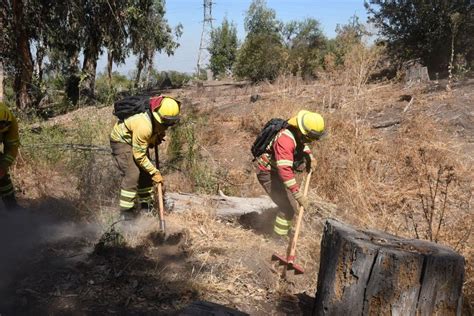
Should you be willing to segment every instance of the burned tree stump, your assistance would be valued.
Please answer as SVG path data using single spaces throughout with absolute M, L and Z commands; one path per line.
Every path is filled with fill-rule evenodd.
M 313 315 L 460 315 L 462 304 L 462 286 L 464 275 L 464 258 L 449 248 L 430 242 L 419 240 L 409 240 L 377 231 L 360 231 L 333 220 L 326 220 L 321 248 L 321 259 Z

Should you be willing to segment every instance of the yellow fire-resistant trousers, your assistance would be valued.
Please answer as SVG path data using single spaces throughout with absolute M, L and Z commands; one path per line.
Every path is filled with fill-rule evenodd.
M 292 194 L 286 187 L 276 171 L 266 172 L 268 171 L 263 171 L 257 167 L 256 172 L 258 181 L 262 186 L 273 201 L 278 207 L 280 211 L 275 219 L 274 228 L 274 232 L 279 235 L 283 236 L 287 235 L 291 228 L 293 218 L 298 206 L 297 203 Z

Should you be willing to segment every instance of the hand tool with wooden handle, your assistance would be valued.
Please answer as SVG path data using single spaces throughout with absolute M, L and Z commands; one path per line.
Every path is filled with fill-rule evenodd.
M 158 201 L 159 211 L 160 227 L 161 231 L 165 233 L 166 227 L 164 217 L 164 210 L 163 191 L 163 187 L 162 183 L 158 183 L 155 187 L 155 204 L 157 199 Z M 158 145 L 155 145 L 155 156 L 156 166 L 159 170 L 159 162 Z
M 304 208 L 300 205 L 294 234 L 289 243 L 288 249 L 287 250 L 287 254 L 286 258 L 283 256 L 276 254 L 272 254 L 272 261 L 277 260 L 280 265 L 285 265 L 285 269 L 283 275 L 285 275 L 287 270 L 294 270 L 295 274 L 303 274 L 304 270 L 301 266 L 295 263 L 297 242 L 300 230 L 304 212 Z M 304 196 L 306 197 L 308 193 L 310 180 L 312 174 L 312 170 L 310 170 L 305 180 L 304 191 Z

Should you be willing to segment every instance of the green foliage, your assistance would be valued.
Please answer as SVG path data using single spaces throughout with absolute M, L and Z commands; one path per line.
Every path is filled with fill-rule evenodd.
M 348 23 L 342 25 L 338 24 L 336 28 L 336 38 L 327 40 L 325 44 L 325 48 L 323 54 L 322 67 L 327 71 L 331 71 L 343 67 L 345 62 L 346 54 L 354 49 L 352 47 L 362 45 L 363 36 L 368 34 L 364 25 L 360 23 L 359 18 L 355 15 L 349 19 Z
M 276 20 L 276 15 L 275 10 L 268 8 L 265 0 L 253 0 L 248 9 L 244 22 L 245 29 L 247 33 L 247 36 L 250 36 L 258 34 L 278 34 L 281 28 L 280 22 Z
M 159 87 L 168 88 L 181 88 L 190 81 L 192 77 L 186 73 L 175 71 L 162 71 L 160 72 L 153 73 L 154 81 L 152 85 Z
M 336 63 L 340 65 L 344 64 L 345 56 L 351 50 L 354 45 L 358 45 L 362 43 L 363 36 L 368 34 L 364 25 L 360 23 L 358 16 L 354 15 L 349 20 L 347 24 L 341 25 L 337 24 L 336 31 L 337 35 L 334 42 L 334 49 L 333 51 L 336 56 Z
M 310 18 L 308 18 L 303 21 L 291 21 L 285 25 L 282 32 L 286 46 L 289 50 L 288 67 L 291 73 L 295 75 L 299 72 L 304 77 L 314 76 L 314 71 L 320 63 L 321 59 L 322 51 L 326 43 L 326 39 L 317 20 Z
M 246 78 L 256 82 L 266 80 L 272 80 L 276 79 L 283 69 L 285 61 L 285 50 L 278 37 L 274 35 L 262 34 L 258 34 L 247 38 L 243 45 L 239 51 L 236 64 L 234 68 L 235 75 L 241 78 Z
M 280 34 L 281 23 L 277 21 L 275 11 L 266 7 L 266 2 L 263 0 L 254 0 L 249 7 L 245 20 L 245 27 L 247 34 L 245 41 L 239 51 L 234 69 L 234 73 L 239 77 L 243 78 L 247 78 L 255 82 L 265 80 L 273 80 L 280 74 L 286 59 L 285 51 Z
M 173 30 L 169 25 L 165 17 L 165 5 L 164 0 L 151 0 L 147 1 L 131 0 L 135 4 L 126 11 L 128 26 L 128 31 L 130 35 L 130 49 L 137 57 L 137 74 L 135 80 L 135 87 L 139 86 L 141 78 L 142 69 L 147 65 L 152 69 L 153 62 L 153 58 L 156 52 L 160 52 L 164 51 L 167 55 L 172 55 L 179 44 L 175 39 L 179 38 L 182 34 L 182 25 L 180 24 Z
M 369 16 L 369 21 L 375 24 L 387 45 L 388 51 L 395 60 L 404 61 L 415 58 L 421 58 L 431 71 L 439 71 L 446 72 L 451 54 L 451 48 L 449 44 L 456 33 L 455 44 L 455 51 L 465 56 L 469 63 L 474 60 L 474 25 L 474 6 L 470 5 L 469 1 L 459 0 L 447 1 L 443 0 L 425 1 L 421 0 L 407 1 L 397 0 L 393 1 L 371 0 L 365 3 Z M 454 29 L 451 17 L 457 13 L 459 18 Z
M 209 49 L 210 56 L 210 68 L 215 76 L 226 74 L 226 73 L 231 71 L 233 65 L 236 59 L 238 42 L 237 37 L 237 30 L 234 24 L 229 23 L 227 19 L 225 18 L 220 26 L 211 32 L 211 41 Z
M 129 91 L 132 87 L 133 83 L 128 77 L 117 72 L 113 72 L 110 82 L 108 77 L 106 73 L 101 73 L 97 76 L 96 85 L 96 97 L 99 103 L 107 105 L 112 104 L 117 98 L 119 94 L 125 91 Z
M 139 61 L 138 79 L 143 67 L 149 65 L 151 70 L 154 53 L 163 51 L 171 55 L 179 44 L 174 40 L 181 35 L 181 24 L 172 30 L 165 18 L 165 0 L 131 0 L 97 1 L 86 0 L 74 1 L 33 1 L 5 1 L 0 14 L 0 28 L 4 31 L 0 39 L 0 60 L 4 65 L 8 75 L 14 77 L 15 89 L 19 93 L 18 104 L 23 110 L 29 107 L 38 105 L 44 95 L 42 79 L 49 76 L 60 76 L 64 79 L 62 89 L 67 93 L 67 101 L 75 105 L 95 100 L 96 62 L 102 52 L 107 48 L 108 70 L 111 73 L 113 63 L 122 63 L 130 53 L 137 54 Z M 83 66 L 80 70 L 79 53 L 83 55 Z M 105 91 L 101 90 L 99 99 L 103 100 Z

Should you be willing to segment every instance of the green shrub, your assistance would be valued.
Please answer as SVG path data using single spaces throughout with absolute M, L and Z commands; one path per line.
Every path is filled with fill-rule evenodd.
M 103 104 L 108 105 L 112 104 L 116 99 L 120 93 L 131 90 L 133 84 L 132 80 L 121 74 L 117 72 L 113 72 L 112 77 L 110 83 L 108 77 L 106 73 L 101 73 L 97 76 L 95 89 L 96 93 L 96 97 L 99 102 Z
M 220 26 L 211 32 L 211 40 L 210 47 L 208 48 L 210 55 L 210 68 L 215 76 L 224 75 L 231 70 L 236 59 L 238 42 L 237 37 L 237 30 L 235 25 L 231 23 L 225 18 Z
M 281 23 L 276 20 L 276 14 L 274 9 L 267 8 L 265 0 L 253 0 L 246 14 L 245 21 L 245 27 L 247 34 L 245 41 L 239 50 L 234 68 L 234 73 L 237 77 L 249 79 L 255 82 L 266 80 L 273 80 L 280 75 L 286 60 L 286 53 L 282 41 L 280 33 L 281 27 Z
M 158 72 L 154 71 L 152 76 L 153 80 L 150 84 L 151 87 L 170 88 L 180 88 L 186 84 L 191 80 L 191 76 L 186 73 L 175 71 L 164 71 Z
M 242 78 L 249 79 L 254 82 L 257 82 L 265 80 L 274 80 L 279 76 L 285 63 L 286 57 L 285 50 L 277 35 L 267 34 L 257 34 L 247 38 L 243 45 L 238 52 L 237 61 L 234 68 L 234 73 L 237 77 Z

